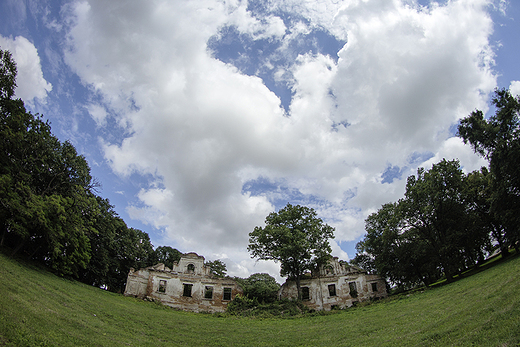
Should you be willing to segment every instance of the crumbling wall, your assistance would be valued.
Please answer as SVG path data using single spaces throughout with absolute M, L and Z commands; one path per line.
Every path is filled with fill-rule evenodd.
M 384 297 L 387 295 L 385 281 L 377 275 L 370 275 L 358 268 L 349 266 L 341 263 L 337 258 L 333 258 L 329 263 L 321 267 L 317 273 L 303 278 L 300 283 L 302 298 L 305 305 L 312 309 L 319 310 L 330 310 L 335 307 L 343 308 L 352 306 L 355 302 Z M 279 293 L 279 298 L 291 298 L 295 299 L 298 297 L 296 281 L 286 281 L 282 286 Z
M 242 290 L 234 280 L 227 278 L 219 278 L 212 275 L 209 269 L 204 266 L 204 258 L 194 253 L 189 253 L 170 269 L 161 264 L 136 271 L 132 268 L 128 275 L 125 295 L 160 301 L 164 304 L 179 309 L 197 312 L 224 312 L 229 302 L 238 294 L 243 294 Z

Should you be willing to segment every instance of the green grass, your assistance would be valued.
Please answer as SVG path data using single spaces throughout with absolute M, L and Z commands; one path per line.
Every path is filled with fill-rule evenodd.
M 289 318 L 255 319 L 217 316 L 176 311 L 156 304 L 122 296 L 58 277 L 34 266 L 23 264 L 0 255 L 0 345 L 25 346 L 294 346 L 446 346 L 520 346 L 520 257 L 513 257 L 486 270 L 448 285 L 412 294 L 396 296 L 374 304 L 340 311 L 331 314 Z

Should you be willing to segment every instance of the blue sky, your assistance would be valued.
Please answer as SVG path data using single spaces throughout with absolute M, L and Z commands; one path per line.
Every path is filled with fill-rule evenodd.
M 93 176 L 103 184 L 99 195 L 109 199 L 128 225 L 148 232 L 155 246 L 170 245 L 184 252 L 195 251 L 210 260 L 219 258 L 226 262 L 230 274 L 244 277 L 256 272 L 278 273 L 277 264 L 253 261 L 247 253 L 248 234 L 257 225 L 262 225 L 267 214 L 290 203 L 312 206 L 325 221 L 336 228 L 333 254 L 345 259 L 355 256 L 355 244 L 364 234 L 364 219 L 385 203 L 400 199 L 408 176 L 443 159 L 458 158 L 467 172 L 487 164 L 454 136 L 458 120 L 477 108 L 488 111 L 490 95 L 497 86 L 520 93 L 517 51 L 520 44 L 520 3 L 513 1 L 488 0 L 420 1 L 406 0 L 242 1 L 238 0 L 166 1 L 109 1 L 7 0 L 0 2 L 0 47 L 12 51 L 19 69 L 17 93 L 32 112 L 42 114 L 51 121 L 53 131 L 62 141 L 70 140 L 89 162 Z

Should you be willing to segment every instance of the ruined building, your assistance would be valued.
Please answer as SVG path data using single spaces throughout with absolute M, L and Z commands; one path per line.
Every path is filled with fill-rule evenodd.
M 340 308 L 350 307 L 356 302 L 363 301 L 373 298 L 381 298 L 387 296 L 386 285 L 385 281 L 377 275 L 372 275 L 361 269 L 339 261 L 337 257 L 334 257 L 326 264 L 320 267 L 318 273 L 308 274 L 301 279 L 300 283 L 302 298 L 303 301 L 309 308 L 317 310 L 330 310 L 335 307 Z M 298 298 L 296 282 L 287 280 L 282 286 L 279 292 L 279 298 Z
M 178 263 L 174 262 L 172 270 L 168 268 L 163 264 L 159 264 L 135 271 L 131 269 L 128 275 L 126 287 L 124 295 L 156 300 L 175 308 L 197 312 L 225 312 L 228 303 L 239 293 L 243 293 L 241 289 L 233 279 L 216 277 L 211 272 L 209 268 L 204 265 L 204 257 L 200 256 L 195 253 L 189 253 L 181 257 Z

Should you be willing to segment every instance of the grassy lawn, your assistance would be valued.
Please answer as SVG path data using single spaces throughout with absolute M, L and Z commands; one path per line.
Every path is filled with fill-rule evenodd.
M 17 262 L 0 255 L 0 345 L 27 346 L 161 346 L 183 345 L 188 346 L 362 346 L 520 346 L 520 256 L 513 257 L 486 270 L 448 285 L 407 295 L 396 296 L 374 304 L 345 310 L 330 314 L 292 318 L 260 319 L 225 317 L 176 311 L 156 304 L 122 296 L 58 277 L 44 270 Z

